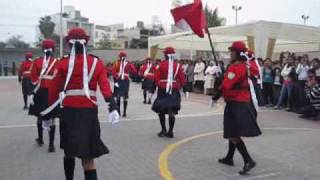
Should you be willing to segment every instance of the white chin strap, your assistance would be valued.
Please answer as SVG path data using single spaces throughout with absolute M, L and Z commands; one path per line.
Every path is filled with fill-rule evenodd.
M 173 73 L 174 67 L 173 68 L 174 63 L 174 59 L 175 55 L 173 54 L 169 54 L 167 55 L 168 57 L 168 62 L 169 60 L 168 67 L 168 74 L 167 78 L 166 91 L 167 93 L 172 94 L 172 88 L 173 84 L 174 72 Z
M 257 111 L 258 111 L 259 107 L 257 98 L 254 87 L 253 83 L 250 77 L 250 64 L 249 60 L 253 58 L 249 58 L 248 52 L 242 52 L 241 51 L 240 56 L 242 56 L 246 57 L 247 61 L 245 62 L 247 63 L 248 81 L 250 89 L 251 99 L 254 106 Z M 259 68 L 259 65 L 258 66 Z M 260 72 L 260 69 L 259 70 Z
M 87 98 L 90 99 L 89 86 L 88 87 L 89 81 L 88 67 L 87 56 L 86 45 L 87 41 L 83 39 L 72 39 L 68 41 L 70 42 L 68 43 L 72 44 L 72 48 L 71 50 L 69 64 L 68 68 L 68 72 L 66 81 L 65 85 L 64 90 L 66 89 L 69 82 L 71 78 L 72 73 L 74 68 L 75 60 L 75 56 L 76 54 L 75 49 L 75 45 L 76 43 L 80 43 L 82 45 L 83 49 L 83 89 Z
M 44 56 L 42 66 L 42 68 L 40 73 L 40 77 L 42 77 L 47 69 L 49 64 L 49 61 L 51 57 L 51 54 L 48 58 L 46 54 L 48 52 L 53 52 L 53 49 L 51 48 L 47 49 L 42 50 L 44 51 Z

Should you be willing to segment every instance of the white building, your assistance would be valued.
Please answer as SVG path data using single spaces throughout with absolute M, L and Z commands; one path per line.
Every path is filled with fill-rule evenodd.
M 62 20 L 62 33 L 65 37 L 66 36 L 68 31 L 72 28 L 76 27 L 80 27 L 86 30 L 87 33 L 90 37 L 89 45 L 94 46 L 95 42 L 95 26 L 93 23 L 89 22 L 89 18 L 84 17 L 82 16 L 80 11 L 75 9 L 75 7 L 71 6 L 64 6 L 64 12 L 63 14 L 65 15 Z M 55 13 L 57 14 L 50 15 L 52 22 L 54 22 L 56 26 L 55 27 L 54 33 L 59 35 L 61 32 L 60 17 L 60 13 Z

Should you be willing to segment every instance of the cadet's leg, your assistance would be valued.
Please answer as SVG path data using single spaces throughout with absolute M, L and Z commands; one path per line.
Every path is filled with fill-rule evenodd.
M 28 105 L 27 98 L 28 100 L 28 95 L 24 94 L 23 93 L 24 106 L 23 110 L 24 108 L 24 110 L 28 108 L 27 105 Z
M 52 123 L 50 127 L 49 134 L 49 147 L 48 151 L 51 152 L 55 152 L 55 146 L 54 146 L 55 132 L 56 130 L 55 119 L 53 118 L 51 119 Z
M 243 168 L 239 173 L 242 175 L 248 174 L 246 173 L 250 171 L 250 170 L 256 166 L 256 164 L 251 157 L 248 152 L 245 144 L 241 138 L 234 138 L 236 139 L 232 139 L 232 141 L 236 146 L 236 147 L 242 156 L 244 161 L 244 166 Z
M 167 134 L 167 137 L 172 138 L 174 137 L 173 131 L 175 123 L 175 116 L 171 109 L 169 111 L 169 130 Z
M 230 165 L 228 166 L 233 166 L 234 164 L 233 159 L 236 147 L 236 146 L 230 139 L 229 141 L 229 145 L 228 152 L 225 158 L 219 159 L 218 161 L 223 164 Z
M 160 137 L 162 137 L 166 136 L 167 132 L 166 128 L 165 115 L 164 113 L 159 113 L 159 117 L 161 128 L 160 134 L 159 132 L 158 135 Z
M 74 175 L 75 163 L 75 158 L 73 157 L 67 157 L 65 154 L 64 161 L 64 168 L 65 176 L 66 180 L 73 180 Z
M 97 175 L 96 168 L 94 162 L 94 160 L 92 159 L 82 159 L 82 164 L 84 171 L 85 176 L 85 180 L 97 180 Z
M 143 102 L 145 105 L 147 102 L 147 94 L 146 90 L 143 90 L 144 101 Z
M 37 124 L 38 138 L 37 137 L 36 141 L 40 147 L 41 146 L 44 144 L 43 141 L 43 132 L 42 121 L 39 117 L 37 120 Z
M 126 114 L 128 103 L 128 98 L 126 97 L 124 97 L 123 101 L 124 109 L 123 113 L 123 117 L 126 117 L 128 115 Z

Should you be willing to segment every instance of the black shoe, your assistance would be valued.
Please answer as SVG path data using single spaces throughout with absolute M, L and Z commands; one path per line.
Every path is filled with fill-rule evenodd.
M 150 101 L 149 99 L 148 104 L 151 104 L 151 100 Z
M 221 159 L 219 159 L 218 162 L 222 164 L 230 166 L 234 166 L 234 162 L 233 159 L 223 158 Z
M 29 107 L 25 106 L 24 105 L 23 110 L 27 110 L 28 108 Z
M 145 101 L 144 99 L 143 104 L 147 104 L 146 99 Z
M 35 139 L 35 140 L 39 146 L 42 146 L 44 143 L 42 139 L 39 138 Z
M 49 146 L 48 151 L 50 153 L 56 152 L 55 151 L 55 146 Z
M 252 169 L 256 166 L 256 162 L 252 161 L 245 163 L 244 167 L 243 168 L 239 173 L 241 175 L 245 175 Z
M 123 113 L 122 117 L 127 117 L 126 113 Z
M 166 131 L 163 130 L 159 132 L 158 135 L 160 137 L 165 137 L 167 135 Z
M 170 138 L 174 138 L 174 135 L 172 131 L 169 131 L 166 135 L 166 137 Z

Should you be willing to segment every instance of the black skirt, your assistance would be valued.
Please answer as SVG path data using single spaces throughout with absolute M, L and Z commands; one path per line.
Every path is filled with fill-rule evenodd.
M 114 90 L 114 95 L 117 97 L 122 97 L 127 98 L 129 97 L 129 93 L 130 81 L 128 80 L 117 80 L 119 81 L 115 81 L 119 84 L 119 87 L 116 87 L 115 85 Z
M 60 107 L 58 106 L 54 108 L 51 112 L 44 116 L 41 116 L 40 113 L 45 110 L 49 107 L 48 98 L 48 89 L 44 88 L 40 88 L 34 96 L 34 104 L 29 106 L 29 113 L 27 114 L 32 115 L 37 117 L 41 120 L 50 120 L 48 119 L 59 117 L 60 111 Z
M 257 113 L 252 104 L 252 103 L 231 102 L 227 102 L 226 105 L 224 113 L 224 138 L 228 139 L 232 138 L 249 137 L 253 137 L 261 135 L 261 131 L 258 125 L 257 120 Z
M 22 81 L 22 91 L 23 95 L 31 95 L 33 92 L 34 87 L 32 83 L 30 78 L 23 78 Z
M 154 92 L 156 88 L 155 83 L 153 80 L 148 79 L 144 79 L 142 83 L 142 89 L 151 93 L 155 93 Z
M 33 98 L 34 104 L 29 106 L 29 115 L 33 115 L 39 117 L 40 117 L 40 113 L 46 109 L 47 107 L 48 109 L 48 89 L 44 88 L 40 88 L 36 93 L 34 96 L 34 100 Z
M 60 128 L 60 148 L 64 150 L 65 154 L 69 157 L 75 157 L 87 159 L 93 159 L 109 153 L 108 149 L 102 141 L 100 137 L 100 124 L 98 118 L 98 112 L 97 108 L 75 108 L 65 107 L 61 109 Z
M 177 114 L 181 107 L 181 99 L 180 92 L 177 90 L 173 90 L 171 95 L 166 93 L 166 89 L 158 89 L 157 97 L 152 106 L 152 110 L 157 113 L 160 113 L 167 114 L 170 112 Z

